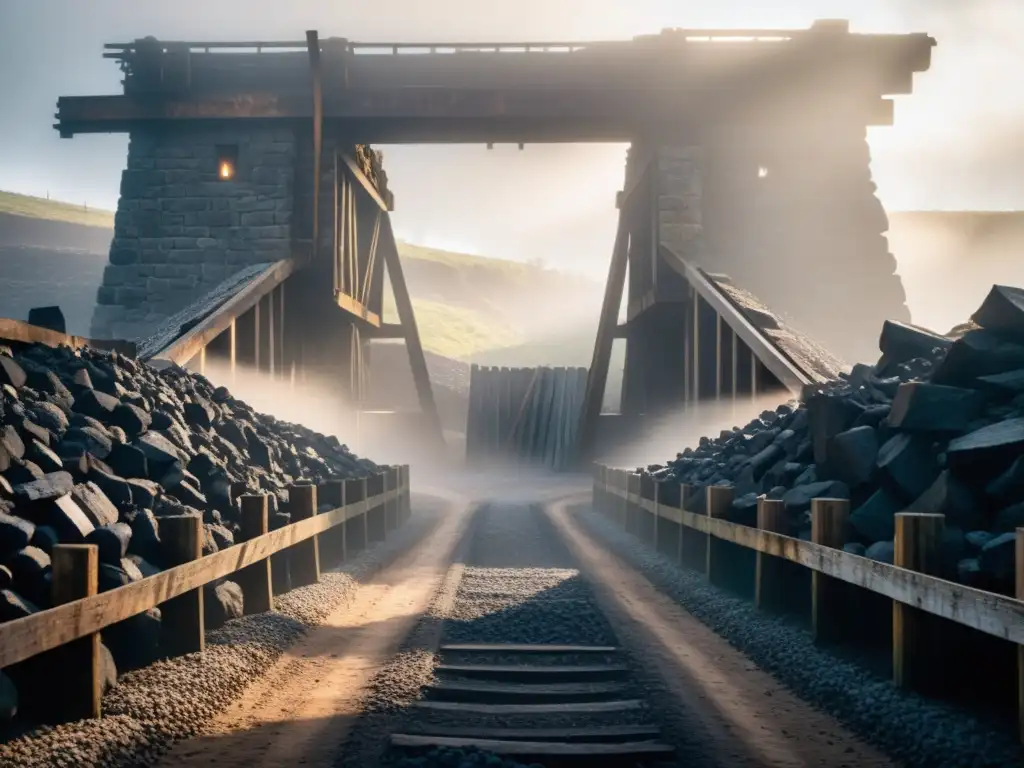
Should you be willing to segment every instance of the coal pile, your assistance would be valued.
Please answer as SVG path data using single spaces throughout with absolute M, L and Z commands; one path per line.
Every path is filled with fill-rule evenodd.
M 239 505 L 242 494 L 269 493 L 271 530 L 289 524 L 287 487 L 293 483 L 366 476 L 377 471 L 376 465 L 351 453 L 338 439 L 258 413 L 224 388 L 176 366 L 161 370 L 114 353 L 30 345 L 16 351 L 0 348 L 0 623 L 51 607 L 51 552 L 57 543 L 97 545 L 100 559 L 99 591 L 107 591 L 153 575 L 171 564 L 161 542 L 160 525 L 164 517 L 185 515 L 203 518 L 203 555 L 231 546 L 240 532 Z M 160 612 L 154 609 L 102 631 L 105 663 L 112 681 L 117 671 L 145 666 L 159 656 Z M 206 585 L 206 625 L 213 629 L 242 614 L 244 596 L 239 585 L 226 580 Z M 32 709 L 24 694 L 42 687 L 32 680 L 42 672 L 33 658 L 6 671 L 0 678 L 0 713 L 12 712 L 6 700 L 20 693 L 22 709 Z
M 784 500 L 791 534 L 810 539 L 810 500 L 816 497 L 849 498 L 852 511 L 845 550 L 892 563 L 896 512 L 907 511 L 945 514 L 946 520 L 942 577 L 1007 595 L 1013 593 L 1015 528 L 1024 525 L 1024 290 L 995 285 L 966 328 L 953 339 L 900 323 L 886 322 L 880 336 L 881 357 L 875 365 L 860 364 L 827 385 L 807 388 L 799 399 L 765 412 L 744 427 L 723 431 L 717 439 L 705 438 L 663 466 L 646 467 L 657 481 L 693 484 L 697 489 L 690 508 L 703 510 L 707 485 L 731 485 L 735 493 L 730 520 L 755 527 L 757 495 Z

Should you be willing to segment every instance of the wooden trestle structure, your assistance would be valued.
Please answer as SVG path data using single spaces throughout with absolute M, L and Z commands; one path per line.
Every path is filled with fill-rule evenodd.
M 612 343 L 618 337 L 628 341 L 621 418 L 649 417 L 702 398 L 740 397 L 780 385 L 795 391 L 821 375 L 758 323 L 694 253 L 682 252 L 666 239 L 660 147 L 706 147 L 723 132 L 748 130 L 758 135 L 787 130 L 814 111 L 828 113 L 828 122 L 808 130 L 828 135 L 830 125 L 891 125 L 894 94 L 911 93 L 914 73 L 927 70 L 934 41 L 926 35 L 853 35 L 842 21 L 820 22 L 805 30 L 670 30 L 625 41 L 513 43 L 359 43 L 309 32 L 304 42 L 167 42 L 149 38 L 106 46 L 125 74 L 123 95 L 59 98 L 56 127 L 64 137 L 93 132 L 127 132 L 159 142 L 187 130 L 245 131 L 253 128 L 292 131 L 295 141 L 289 258 L 279 261 L 165 345 L 156 355 L 182 362 L 214 352 L 279 375 L 305 371 L 328 377 L 351 402 L 360 402 L 372 338 L 404 338 L 429 431 L 440 440 L 441 427 L 390 220 L 393 201 L 371 143 L 632 142 L 631 168 L 619 200 L 620 218 L 578 434 L 579 457 L 585 458 L 596 438 Z M 385 270 L 395 293 L 399 324 L 381 322 Z M 628 322 L 616 326 L 628 266 Z

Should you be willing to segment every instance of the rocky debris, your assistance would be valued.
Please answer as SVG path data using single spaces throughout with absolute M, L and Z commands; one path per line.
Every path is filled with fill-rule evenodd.
M 0 350 L 0 623 L 51 607 L 50 554 L 57 543 L 96 543 L 100 561 L 99 586 L 101 592 L 135 582 L 170 565 L 159 532 L 160 517 L 177 514 L 199 515 L 206 523 L 207 553 L 231 546 L 240 530 L 239 496 L 248 493 L 271 493 L 271 510 L 286 508 L 289 484 L 368 475 L 378 470 L 372 462 L 355 456 L 338 439 L 258 413 L 206 379 L 174 365 L 161 370 L 117 354 L 34 344 Z M 112 656 L 112 668 L 133 669 L 158 657 L 160 611 L 151 611 L 107 629 L 101 634 Z M 215 627 L 240 614 L 244 598 L 236 583 L 223 582 L 210 589 L 206 607 Z M 11 670 L 10 680 L 21 680 L 17 669 Z M 0 706 L 6 701 L 0 680 Z
M 657 481 L 694 484 L 693 509 L 703 505 L 706 485 L 731 485 L 736 497 L 729 517 L 736 523 L 755 525 L 757 494 L 784 500 L 791 535 L 810 538 L 810 500 L 814 497 L 848 498 L 852 509 L 848 538 L 853 551 L 891 563 L 896 512 L 904 511 L 937 512 L 946 515 L 945 578 L 1012 595 L 1014 566 L 1013 530 L 1024 523 L 1024 290 L 995 285 L 969 326 L 954 339 L 901 323 L 885 322 L 878 342 L 882 355 L 874 366 L 859 364 L 830 383 L 806 388 L 800 399 L 763 413 L 748 425 L 724 431 L 718 438 L 706 438 L 665 464 L 641 468 Z

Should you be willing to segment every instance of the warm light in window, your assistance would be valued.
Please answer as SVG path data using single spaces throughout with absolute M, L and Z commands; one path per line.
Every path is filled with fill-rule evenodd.
M 768 174 L 768 169 L 763 166 L 758 167 L 758 178 L 761 179 L 765 178 Z
M 237 145 L 221 145 L 216 148 L 217 164 L 217 178 L 221 181 L 228 181 L 233 179 L 236 175 L 238 155 L 238 149 Z

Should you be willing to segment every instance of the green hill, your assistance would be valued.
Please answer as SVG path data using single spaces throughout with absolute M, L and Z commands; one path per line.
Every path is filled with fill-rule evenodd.
M 0 191 L 0 213 L 38 219 L 108 229 L 112 229 L 114 225 L 114 213 L 108 210 L 88 208 L 82 204 L 75 204 L 8 192 Z

